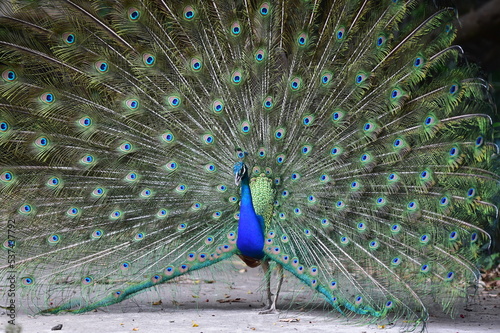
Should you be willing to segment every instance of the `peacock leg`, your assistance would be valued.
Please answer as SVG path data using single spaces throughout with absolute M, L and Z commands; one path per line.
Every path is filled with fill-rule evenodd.
M 272 295 L 270 285 L 271 274 L 269 271 L 269 262 L 265 260 L 262 264 L 266 278 L 266 285 L 268 300 L 268 306 L 266 310 L 259 312 L 259 314 L 276 314 L 280 313 L 276 309 L 276 305 L 278 297 L 282 284 L 284 276 L 283 273 L 283 267 L 278 264 L 278 273 L 279 277 L 277 285 L 276 292 L 272 301 L 270 296 Z

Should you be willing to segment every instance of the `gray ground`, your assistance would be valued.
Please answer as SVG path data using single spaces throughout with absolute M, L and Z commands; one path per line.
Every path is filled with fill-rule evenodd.
M 260 268 L 246 270 L 236 260 L 233 265 L 226 265 L 225 274 L 218 274 L 212 279 L 185 278 L 173 285 L 163 285 L 160 291 L 141 294 L 137 297 L 107 308 L 80 315 L 65 314 L 61 315 L 30 317 L 18 312 L 16 319 L 16 329 L 8 328 L 7 332 L 17 332 L 20 326 L 23 333 L 57 332 L 50 329 L 62 323 L 62 332 L 78 333 L 97 332 L 113 333 L 144 332 L 150 333 L 163 332 L 267 332 L 324 332 L 347 333 L 387 333 L 400 332 L 402 324 L 381 326 L 377 325 L 362 326 L 350 324 L 336 315 L 326 314 L 321 308 L 315 309 L 311 304 L 306 308 L 296 304 L 305 304 L 310 294 L 298 294 L 292 291 L 297 289 L 297 285 L 290 283 L 284 285 L 282 302 L 277 306 L 282 308 L 287 304 L 294 304 L 289 310 L 282 310 L 279 315 L 259 315 L 258 310 L 263 304 L 265 294 L 262 288 L 262 273 Z M 435 333 L 500 332 L 500 299 L 499 290 L 481 293 L 479 298 L 467 306 L 458 306 L 456 318 L 452 319 L 437 311 L 431 315 L 426 332 Z M 7 318 L 4 314 L 0 316 L 2 330 L 6 330 Z M 161 298 L 162 304 L 157 303 Z

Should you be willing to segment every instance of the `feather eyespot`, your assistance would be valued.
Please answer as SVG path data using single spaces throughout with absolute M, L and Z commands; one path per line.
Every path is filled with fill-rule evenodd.
M 40 148 L 44 148 L 48 146 L 50 142 L 49 142 L 48 138 L 44 137 L 40 137 L 35 140 L 35 145 Z
M 32 213 L 34 209 L 33 208 L 30 204 L 24 204 L 19 208 L 19 212 L 22 214 L 26 214 L 24 215 L 30 214 Z
M 219 100 L 215 100 L 212 104 L 212 109 L 215 113 L 219 113 L 223 111 L 224 107 L 224 106 L 223 102 Z
M 420 57 L 416 57 L 418 58 L 415 58 L 413 65 L 413 66 L 417 68 L 422 66 L 423 62 L 423 59 Z
M 400 148 L 404 147 L 404 141 L 402 139 L 398 138 L 394 140 L 393 145 L 394 148 Z
M 173 161 L 169 161 L 171 162 L 168 162 L 165 166 L 168 171 L 173 171 L 177 169 L 178 167 L 178 166 L 177 162 Z
M 338 288 L 338 284 L 337 281 L 331 281 L 329 284 L 330 289 L 332 290 L 336 290 Z
M 170 276 L 174 274 L 175 270 L 176 269 L 172 266 L 167 266 L 164 271 L 164 272 L 166 276 Z
M 478 234 L 474 232 L 474 233 L 471 234 L 471 242 L 476 242 L 478 239 Z
M 290 86 L 292 90 L 296 91 L 300 89 L 302 81 L 301 78 L 297 77 L 294 77 L 290 83 Z
M 328 72 L 326 72 L 322 74 L 321 79 L 321 84 L 325 86 L 331 81 L 332 77 L 332 73 Z
M 249 133 L 251 128 L 249 122 L 245 121 L 241 124 L 241 129 L 242 133 L 246 134 Z
M 422 234 L 424 235 L 421 235 L 420 239 L 420 243 L 425 244 L 427 244 L 430 240 L 430 236 L 426 234 Z
M 435 122 L 435 118 L 432 116 L 428 116 L 424 121 L 424 125 L 427 126 L 433 125 Z
M 309 126 L 313 123 L 314 119 L 314 116 L 310 115 L 306 116 L 304 116 L 302 120 L 303 125 L 308 126 Z
M 40 96 L 40 100 L 45 103 L 47 104 L 51 104 L 55 101 L 55 97 L 54 94 L 50 93 L 44 93 Z
M 82 284 L 87 285 L 91 284 L 93 280 L 93 278 L 91 277 L 86 277 L 82 279 Z
M 300 150 L 303 155 L 305 155 L 309 154 L 312 150 L 312 146 L 310 145 L 304 145 Z
M 103 235 L 104 234 L 102 230 L 98 229 L 94 231 L 93 231 L 91 235 L 91 238 L 94 239 L 100 239 Z
M 8 132 L 7 131 L 9 128 L 10 127 L 8 123 L 4 121 L 1 121 L 0 124 L 0 133 L 4 132 Z
M 420 173 L 420 179 L 422 180 L 426 180 L 430 179 L 430 177 L 431 173 L 429 171 L 425 170 Z
M 338 29 L 336 33 L 336 37 L 338 41 L 340 41 L 344 39 L 345 35 L 345 28 L 343 27 L 339 29 Z
M 355 79 L 355 83 L 359 85 L 360 84 L 364 82 L 366 80 L 367 76 L 366 74 L 362 73 L 361 73 L 357 75 Z
M 402 261 L 399 257 L 396 257 L 391 260 L 391 265 L 396 266 L 400 265 Z
M 363 231 L 367 230 L 366 229 L 366 224 L 362 222 L 359 222 L 357 225 L 357 230 L 362 232 Z
M 255 59 L 257 62 L 261 62 L 265 59 L 265 55 L 266 55 L 264 50 L 263 49 L 259 49 L 255 54 Z
M 76 207 L 72 207 L 68 209 L 66 213 L 67 213 L 68 216 L 73 217 L 78 216 L 80 212 L 80 210 Z
M 205 170 L 210 173 L 211 173 L 215 172 L 217 168 L 216 167 L 214 164 L 208 164 L 206 165 L 205 166 Z
M 280 128 L 275 131 L 275 139 L 279 140 L 283 138 L 284 137 L 286 132 L 284 128 Z
M 340 111 L 334 111 L 336 112 L 332 113 L 332 119 L 335 123 L 336 122 L 340 120 L 344 117 L 344 113 Z
M 130 110 L 134 110 L 138 108 L 139 106 L 139 101 L 136 99 L 129 99 L 125 101 L 125 103 L 126 107 L 130 109 Z
M 121 152 L 129 152 L 133 150 L 133 146 L 129 143 L 127 142 L 122 143 L 119 147 L 118 147 Z
M 308 34 L 302 33 L 301 33 L 297 39 L 297 41 L 300 47 L 301 46 L 305 46 L 308 40 L 307 35 Z
M 169 105 L 174 108 L 179 107 L 181 105 L 181 101 L 180 97 L 173 95 L 175 96 L 169 96 L 167 99 Z
M 5 171 L 0 174 L 0 180 L 4 182 L 11 182 L 14 178 L 14 174 L 9 171 Z M 50 181 L 49 179 L 49 183 L 50 185 Z
M 417 209 L 418 208 L 418 204 L 414 201 L 412 201 L 407 204 L 407 209 L 411 211 L 413 211 Z
M 61 239 L 60 240 L 60 236 L 56 234 L 49 236 L 47 240 L 49 243 L 50 244 L 54 245 L 55 244 L 59 243 Z
M 86 155 L 82 157 L 80 161 L 82 164 L 89 165 L 94 163 L 95 161 L 95 159 L 93 155 Z
M 140 197 L 145 198 L 151 197 L 153 193 L 150 189 L 145 189 L 141 191 L 140 196 Z
M 341 152 L 341 148 L 337 147 L 333 147 L 331 150 L 331 152 L 330 152 L 332 156 L 336 156 L 340 154 Z
M 168 214 L 168 210 L 164 209 L 160 209 L 157 213 L 157 215 L 159 218 L 163 218 L 167 216 Z
M 202 68 L 202 64 L 201 60 L 197 58 L 193 58 L 191 61 L 191 69 L 196 72 L 200 71 Z
M 21 280 L 21 281 L 24 287 L 25 286 L 30 286 L 34 283 L 34 279 L 30 277 L 23 277 Z
M 156 59 L 154 55 L 148 53 L 143 55 L 143 60 L 144 64 L 148 67 L 150 67 L 154 65 L 156 61 Z
M 128 11 L 128 16 L 131 21 L 137 21 L 139 18 L 141 14 L 139 10 L 135 8 L 130 8 Z
M 230 31 L 233 36 L 238 36 L 241 32 L 241 27 L 239 23 L 240 22 L 234 22 L 231 26 L 231 27 Z
M 119 219 L 122 215 L 122 212 L 120 210 L 116 210 L 114 211 L 110 214 L 110 218 L 114 220 L 115 220 Z
M 444 196 L 440 198 L 439 203 L 442 206 L 446 206 L 448 205 L 450 200 L 449 199 L 447 196 Z
M 266 2 L 264 3 L 260 6 L 259 13 L 263 16 L 267 16 L 269 14 L 270 8 L 269 3 Z
M 362 163 L 366 163 L 371 161 L 372 158 L 370 154 L 366 153 L 365 153 L 361 155 L 360 160 Z
M 387 38 L 385 36 L 381 35 L 377 37 L 376 42 L 376 46 L 380 48 L 381 47 L 385 45 Z
M 92 192 L 92 196 L 97 197 L 101 197 L 104 193 L 104 189 L 100 187 L 95 188 Z
M 92 119 L 89 117 L 83 117 L 78 120 L 78 124 L 82 127 L 88 127 L 92 125 Z
M 191 20 L 196 16 L 196 12 L 192 6 L 186 6 L 183 11 L 183 15 L 186 20 Z
M 213 144 L 214 142 L 214 138 L 213 136 L 209 134 L 204 134 L 202 138 L 204 143 L 208 145 Z
M 231 76 L 231 80 L 233 84 L 238 85 L 242 82 L 243 79 L 242 74 L 240 71 L 234 71 Z
M 375 129 L 375 125 L 373 123 L 369 122 L 368 122 L 364 124 L 363 129 L 366 132 L 371 132 Z
M 273 106 L 273 98 L 270 96 L 269 96 L 264 99 L 263 105 L 265 109 L 271 109 Z
M 16 71 L 10 70 L 5 70 L 2 74 L 2 79 L 7 82 L 11 82 L 16 80 L 17 76 L 15 72 Z
M 76 38 L 75 34 L 67 32 L 62 34 L 62 39 L 64 42 L 65 43 L 69 45 L 74 44 L 76 40 Z
M 401 226 L 399 224 L 395 224 L 391 226 L 391 232 L 393 233 L 397 233 L 401 231 Z
M 98 61 L 95 63 L 95 67 L 99 73 L 104 73 L 108 71 L 109 67 L 108 63 L 105 61 Z

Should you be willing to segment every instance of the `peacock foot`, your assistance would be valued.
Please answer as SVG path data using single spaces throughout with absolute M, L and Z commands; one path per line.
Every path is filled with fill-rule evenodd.
M 279 312 L 276 308 L 274 304 L 270 305 L 272 306 L 267 305 L 269 306 L 264 307 L 264 309 L 260 311 L 259 310 L 259 315 L 272 314 L 279 314 Z
M 278 313 L 280 312 L 275 309 L 268 309 L 266 310 L 261 311 L 260 310 L 259 315 L 272 314 L 280 314 Z

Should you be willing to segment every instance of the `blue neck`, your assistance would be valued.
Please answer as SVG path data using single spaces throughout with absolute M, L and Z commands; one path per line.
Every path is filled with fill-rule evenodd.
M 262 259 L 264 256 L 263 247 L 264 249 L 264 225 L 262 217 L 256 214 L 253 206 L 248 176 L 245 176 L 241 182 L 241 197 L 240 214 L 238 226 L 238 231 L 237 246 L 243 255 L 257 259 Z

